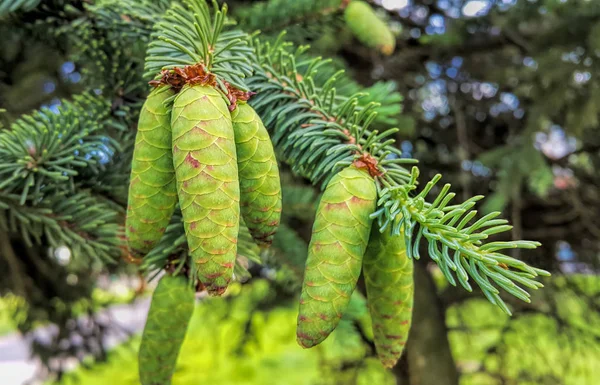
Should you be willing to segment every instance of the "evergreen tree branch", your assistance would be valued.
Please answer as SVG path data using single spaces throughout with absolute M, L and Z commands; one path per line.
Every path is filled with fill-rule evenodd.
M 217 76 L 252 75 L 244 82 L 242 76 L 236 78 L 237 85 L 244 83 L 257 94 L 250 102 L 272 132 L 272 140 L 282 160 L 289 164 L 294 172 L 309 179 L 314 184 L 323 186 L 342 168 L 354 163 L 368 168 L 377 181 L 379 194 L 378 209 L 374 214 L 381 231 L 404 232 L 410 256 L 418 257 L 419 242 L 424 236 L 428 243 L 430 256 L 438 265 L 451 284 L 457 284 L 450 270 L 456 272 L 458 280 L 468 290 L 472 290 L 468 282 L 469 277 L 476 281 L 490 301 L 498 305 L 506 312 L 511 312 L 499 296 L 499 291 L 489 280 L 523 301 L 529 301 L 529 294 L 514 282 L 533 289 L 543 286 L 534 278 L 548 273 L 502 254 L 501 250 L 515 248 L 536 248 L 540 243 L 528 241 L 498 242 L 483 243 L 490 235 L 510 230 L 505 220 L 494 219 L 499 213 L 490 214 L 468 225 L 477 212 L 470 209 L 483 197 L 476 196 L 459 205 L 448 205 L 454 194 L 449 192 L 450 185 L 445 186 L 433 203 L 426 202 L 425 197 L 441 177 L 427 184 L 422 192 L 413 197 L 410 193 L 417 188 L 418 170 L 415 166 L 410 173 L 405 167 L 417 160 L 404 158 L 390 137 L 399 130 L 390 128 L 380 132 L 369 129 L 377 115 L 375 102 L 360 106 L 359 99 L 365 95 L 341 96 L 335 90 L 343 71 L 333 74 L 325 84 L 317 85 L 315 75 L 330 62 L 318 58 L 305 60 L 307 47 L 294 48 L 281 37 L 273 43 L 263 43 L 259 38 L 249 39 L 251 46 L 243 50 L 252 57 L 234 61 L 233 65 L 219 68 Z M 219 42 L 225 8 L 220 10 L 215 6 L 215 15 L 211 20 L 205 1 L 186 0 L 187 9 L 176 5 L 168 14 L 167 20 L 159 24 L 153 36 L 162 43 L 148 49 L 147 68 L 149 72 L 202 63 L 212 72 L 216 56 L 215 52 L 227 59 L 226 49 L 212 50 L 210 42 Z M 222 35 L 235 37 L 233 45 L 243 47 L 244 34 L 228 30 Z M 170 26 L 176 20 L 180 21 L 180 29 Z M 197 27 L 200 22 L 207 23 L 204 29 Z M 454 258 L 450 257 L 449 250 L 454 251 Z M 414 234 L 417 223 L 420 229 Z
M 109 264 L 121 253 L 119 237 L 120 231 L 117 218 L 122 212 L 116 211 L 113 206 L 85 192 L 72 193 L 60 192 L 43 200 L 35 206 L 28 206 L 20 204 L 20 195 L 0 192 L 0 230 L 20 235 L 28 247 L 47 244 L 53 247 L 68 246 L 76 258 L 95 258 Z
M 403 96 L 397 91 L 397 84 L 392 81 L 379 81 L 369 87 L 365 87 L 356 82 L 347 71 L 347 66 L 339 61 L 332 60 L 330 64 L 321 67 L 314 75 L 315 84 L 319 87 L 323 87 L 333 76 L 339 76 L 336 86 L 336 93 L 341 96 L 350 97 L 356 95 L 362 95 L 358 100 L 358 105 L 364 107 L 374 102 L 374 111 L 377 112 L 373 125 L 377 127 L 397 127 L 399 122 L 402 109 Z M 302 61 L 307 61 L 315 58 L 305 55 L 307 57 L 302 57 Z
M 514 296 L 526 302 L 530 303 L 530 294 L 516 284 L 532 289 L 544 287 L 534 278 L 549 275 L 547 271 L 529 266 L 524 262 L 508 256 L 502 251 L 509 249 L 533 249 L 540 246 L 540 242 L 528 241 L 494 242 L 484 243 L 489 237 L 512 229 L 507 220 L 497 219 L 499 212 L 493 212 L 473 222 L 477 214 L 477 210 L 471 210 L 483 196 L 476 196 L 456 205 L 448 205 L 456 194 L 450 192 L 450 185 L 446 183 L 432 203 L 425 202 L 425 198 L 441 178 L 441 174 L 434 177 L 417 196 L 411 196 L 411 191 L 416 189 L 415 181 L 418 177 L 418 170 L 415 166 L 412 171 L 412 182 L 404 186 L 393 186 L 382 178 L 379 188 L 379 210 L 374 214 L 381 231 L 391 231 L 396 234 L 403 233 L 406 241 L 408 256 L 419 260 L 419 243 L 424 236 L 428 244 L 428 254 L 438 266 L 450 284 L 456 287 L 456 279 L 467 291 L 473 291 L 468 278 L 473 278 L 488 299 L 510 315 L 510 311 L 499 295 L 498 286 Z
M 393 140 L 389 139 L 398 129 L 388 129 L 381 133 L 369 129 L 376 117 L 377 102 L 360 105 L 359 101 L 366 94 L 358 93 L 349 97 L 338 94 L 336 86 L 343 77 L 343 71 L 339 71 L 330 77 L 328 81 L 319 88 L 313 77 L 330 62 L 318 58 L 303 60 L 304 54 L 308 47 L 300 47 L 294 52 L 291 45 L 280 39 L 273 44 L 268 43 L 264 44 L 258 39 L 254 39 L 255 56 L 254 75 L 248 79 L 249 88 L 258 93 L 250 102 L 273 132 L 272 139 L 284 160 L 291 165 L 294 172 L 323 185 L 341 168 L 351 163 L 357 155 L 369 155 L 381 160 L 392 154 L 397 155 L 396 159 L 386 159 L 388 169 L 395 182 L 404 184 L 410 180 L 410 173 L 402 165 L 416 163 L 416 160 L 401 158 L 401 152 L 392 146 Z
M 461 285 L 470 291 L 469 277 L 473 278 L 490 301 L 510 313 L 493 282 L 514 296 L 528 302 L 529 294 L 514 282 L 534 290 L 543 286 L 534 279 L 539 275 L 549 275 L 546 271 L 530 267 L 523 262 L 502 254 L 503 249 L 526 248 L 530 249 L 539 246 L 538 242 L 523 241 L 483 243 L 490 235 L 510 230 L 505 220 L 494 219 L 499 213 L 487 215 L 470 226 L 466 225 L 476 216 L 476 211 L 470 210 L 481 197 L 474 197 L 461 204 L 447 206 L 454 195 L 447 185 L 433 203 L 427 203 L 424 198 L 440 177 L 429 183 L 419 195 L 411 198 L 410 193 L 417 188 L 418 168 L 414 167 L 409 176 L 401 165 L 414 161 L 401 158 L 402 154 L 392 146 L 393 141 L 385 138 L 396 130 L 388 130 L 381 134 L 368 131 L 368 125 L 374 119 L 356 104 L 357 97 L 339 98 L 335 95 L 334 81 L 320 89 L 315 87 L 312 77 L 322 62 L 317 59 L 306 63 L 297 63 L 285 44 L 263 45 L 256 38 L 255 43 L 258 65 L 255 69 L 255 75 L 249 79 L 250 88 L 259 93 L 251 102 L 264 119 L 267 126 L 273 128 L 273 141 L 295 172 L 308 178 L 315 183 L 321 180 L 326 183 L 339 167 L 349 164 L 356 157 L 374 156 L 383 175 L 377 178 L 379 186 L 378 210 L 373 215 L 378 221 L 381 231 L 404 232 L 410 256 L 418 257 L 418 247 L 423 236 L 428 243 L 430 256 L 438 265 L 450 283 L 456 286 L 456 281 L 450 271 L 454 271 Z M 454 259 L 450 258 L 448 250 L 454 251 Z M 414 235 L 416 223 L 421 225 Z
M 20 192 L 19 204 L 23 205 L 29 199 L 35 203 L 48 191 L 50 185 L 61 189 L 73 191 L 75 178 L 84 168 L 96 173 L 100 171 L 120 146 L 115 140 L 103 134 L 103 120 L 109 117 L 110 107 L 105 99 L 91 94 L 83 94 L 73 98 L 73 101 L 63 101 L 58 113 L 43 109 L 22 117 L 13 123 L 9 129 L 0 132 L 0 191 L 8 193 Z
M 222 91 L 227 93 L 227 87 L 222 81 L 230 83 L 236 87 L 245 90 L 245 84 L 242 79 L 253 73 L 247 57 L 253 53 L 246 43 L 246 36 L 242 31 L 231 30 L 223 31 L 224 27 L 231 24 L 226 20 L 227 6 L 220 7 L 213 1 L 213 15 L 205 1 L 184 1 L 182 5 L 175 3 L 169 10 L 163 20 L 156 25 L 156 32 L 152 34 L 153 40 L 149 45 L 146 58 L 146 77 L 155 78 L 160 71 L 186 66 L 200 64 L 217 76 L 217 80 Z

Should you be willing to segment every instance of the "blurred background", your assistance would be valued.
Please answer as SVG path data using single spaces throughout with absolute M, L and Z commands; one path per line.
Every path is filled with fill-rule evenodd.
M 440 172 L 462 201 L 478 194 L 487 196 L 478 207 L 481 214 L 499 210 L 514 226 L 510 238 L 542 241 L 539 249 L 516 252 L 512 256 L 553 273 L 527 304 L 504 295 L 514 315 L 509 317 L 482 296 L 448 284 L 435 264 L 423 257 L 415 266 L 415 310 L 407 350 L 393 371 L 385 371 L 376 359 L 362 287 L 356 292 L 347 315 L 333 337 L 315 349 L 303 350 L 294 342 L 297 301 L 306 251 L 319 192 L 282 166 L 284 194 L 283 224 L 271 251 L 263 254 L 263 264 L 248 263 L 248 275 L 222 298 L 199 298 L 174 378 L 174 384 L 253 384 L 568 385 L 597 385 L 600 362 L 600 83 L 600 2 L 581 0 L 375 0 L 371 5 L 397 36 L 396 50 L 388 57 L 362 44 L 349 32 L 339 8 L 341 1 L 228 1 L 232 17 L 248 32 L 260 29 L 267 40 L 285 30 L 293 44 L 311 44 L 307 55 L 331 58 L 333 62 L 318 74 L 323 83 L 338 69 L 346 69 L 348 77 L 339 93 L 370 92 L 366 99 L 381 102 L 376 126 L 401 128 L 396 141 L 404 156 L 418 159 L 423 181 Z M 92 251 L 58 246 L 65 227 L 71 230 L 80 222 L 56 219 L 38 209 L 32 197 L 22 201 L 0 181 L 0 383 L 7 385 L 30 383 L 137 384 L 136 354 L 154 282 L 147 285 L 133 264 L 81 258 Z M 141 76 L 145 48 L 153 22 L 164 12 L 170 1 L 62 0 L 0 0 L 0 128 L 31 124 L 23 115 L 67 125 L 59 116 L 73 116 L 71 99 L 89 90 L 102 99 L 101 108 L 79 118 L 79 124 L 101 125 L 96 134 L 114 138 L 122 144 L 117 150 L 110 142 L 90 155 L 97 160 L 94 172 L 80 174 L 73 184 L 113 215 L 115 224 L 122 220 L 136 115 L 147 88 Z M 93 241 L 103 245 L 100 236 L 117 237 L 114 227 L 94 232 Z M 38 225 L 42 236 L 30 239 L 28 231 Z M 12 162 L 0 153 L 0 169 Z M 44 226 L 59 229 L 54 237 Z M 46 107 L 41 116 L 33 111 Z

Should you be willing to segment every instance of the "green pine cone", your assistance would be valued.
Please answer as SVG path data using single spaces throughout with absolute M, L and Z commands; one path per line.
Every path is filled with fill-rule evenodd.
M 140 114 L 132 163 L 126 223 L 126 235 L 130 252 L 136 256 L 143 256 L 153 249 L 163 235 L 173 213 L 177 198 L 171 146 L 170 110 L 164 103 L 167 98 L 173 95 L 171 90 L 161 87 L 152 91 L 144 104 Z
M 388 231 L 380 233 L 378 228 L 374 226 L 364 258 L 363 265 L 369 310 L 372 318 L 375 345 L 379 357 L 384 366 L 390 368 L 394 366 L 401 356 L 411 326 L 414 288 L 413 273 L 413 261 L 407 257 L 405 242 L 403 235 L 393 235 Z
M 267 246 L 271 244 L 280 221 L 281 213 L 282 197 L 278 166 L 273 147 L 268 133 L 261 120 L 252 107 L 245 103 L 240 103 L 232 113 L 233 126 L 237 151 L 241 198 L 241 214 L 254 240 L 260 245 Z
M 362 1 L 353 1 L 345 8 L 345 18 L 346 24 L 359 41 L 368 47 L 375 48 L 387 55 L 392 54 L 395 48 L 396 42 L 396 38 L 386 23 L 378 17 L 370 5 Z
M 139 353 L 139 377 L 142 385 L 169 385 L 176 365 L 178 355 L 186 334 L 187 327 L 194 310 L 195 294 L 184 277 L 166 275 L 161 278 L 154 292 L 148 316 L 142 337 Z
M 374 179 L 365 171 L 352 166 L 343 170 L 331 179 L 320 201 L 310 243 L 300 302 L 297 333 L 298 343 L 305 348 L 315 346 L 324 340 L 336 327 L 349 301 L 360 274 L 363 256 L 368 243 L 372 222 L 370 215 L 375 211 L 377 194 Z
M 237 160 L 231 116 L 223 96 L 214 88 L 206 86 L 186 86 L 175 99 L 172 114 L 173 148 L 173 158 L 177 182 L 177 190 L 190 254 L 194 262 L 198 277 L 211 295 L 220 295 L 225 292 L 232 277 L 236 256 L 240 209 L 239 205 L 240 195 Z

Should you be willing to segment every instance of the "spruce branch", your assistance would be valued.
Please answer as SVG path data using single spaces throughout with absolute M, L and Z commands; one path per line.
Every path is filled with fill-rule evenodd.
M 0 192 L 20 192 L 19 204 L 24 204 L 29 197 L 41 198 L 50 185 L 55 185 L 74 192 L 74 179 L 84 168 L 96 173 L 100 171 L 120 146 L 114 139 L 101 133 L 103 129 L 102 121 L 110 116 L 110 106 L 105 99 L 90 93 L 75 96 L 72 101 L 63 101 L 57 113 L 44 109 L 22 117 L 13 123 L 9 129 L 0 132 Z
M 220 6 L 213 0 L 213 14 L 205 1 L 184 0 L 183 5 L 175 4 L 171 7 L 162 21 L 157 24 L 155 31 L 152 35 L 153 39 L 148 48 L 146 60 L 146 77 L 155 78 L 160 71 L 187 66 L 201 65 L 216 76 L 222 91 L 227 93 L 225 81 L 240 89 L 246 90 L 245 84 L 242 79 L 247 76 L 251 75 L 252 71 L 248 58 L 252 53 L 246 42 L 246 35 L 240 31 L 225 29 L 227 25 L 226 21 L 227 5 Z
M 125 160 L 119 142 L 108 134 L 109 128 L 119 124 L 108 100 L 92 92 L 87 92 L 76 96 L 71 101 L 63 100 L 57 111 L 43 109 L 21 117 L 7 129 L 0 131 L 0 216 L 0 228 L 20 235 L 27 245 L 69 246 L 75 258 L 93 258 L 109 263 L 120 255 L 119 220 L 123 213 L 123 207 L 111 196 L 119 194 L 119 185 L 123 185 L 123 180 L 114 177 L 117 166 L 124 170 L 121 175 L 126 175 L 129 168 L 129 159 Z
M 342 168 L 351 164 L 366 168 L 377 181 L 379 194 L 378 209 L 374 214 L 381 231 L 404 232 L 410 256 L 417 258 L 420 241 L 425 238 L 430 256 L 438 265 L 451 284 L 457 284 L 454 275 L 467 290 L 472 290 L 467 279 L 472 278 L 482 289 L 490 301 L 510 313 L 494 284 L 520 299 L 528 301 L 529 296 L 517 283 L 532 289 L 543 286 L 534 280 L 537 276 L 548 275 L 546 271 L 530 267 L 523 262 L 507 256 L 501 251 L 513 248 L 536 248 L 540 243 L 529 241 L 496 242 L 484 243 L 488 236 L 511 229 L 504 220 L 496 219 L 497 212 L 475 221 L 476 211 L 472 209 L 481 196 L 474 197 L 461 204 L 448 205 L 454 196 L 446 185 L 433 202 L 424 200 L 440 177 L 436 177 L 417 195 L 413 196 L 418 184 L 418 169 L 407 170 L 406 166 L 418 162 L 402 156 L 391 137 L 399 130 L 386 128 L 380 132 L 371 127 L 377 116 L 377 103 L 362 104 L 358 101 L 366 95 L 360 93 L 350 96 L 340 95 L 336 89 L 344 71 L 337 72 L 321 85 L 315 79 L 318 73 L 329 66 L 329 61 L 318 58 L 306 59 L 306 47 L 295 48 L 283 40 L 283 35 L 273 43 L 265 43 L 259 38 L 251 39 L 241 32 L 233 30 L 221 33 L 225 9 L 220 9 L 213 3 L 215 10 L 214 23 L 208 15 L 208 7 L 203 0 L 186 0 L 187 9 L 176 5 L 168 12 L 167 21 L 159 23 L 148 53 L 146 70 L 154 77 L 160 70 L 201 64 L 223 81 L 235 81 L 237 87 L 258 93 L 250 102 L 271 132 L 273 142 L 282 160 L 288 163 L 296 174 L 306 177 L 314 184 L 323 186 Z M 217 67 L 215 57 L 224 57 L 227 65 Z M 243 51 L 246 57 L 229 61 Z
M 117 223 L 117 217 L 122 214 L 111 205 L 104 201 L 95 197 L 87 192 L 80 192 L 73 194 L 65 192 L 60 192 L 44 199 L 37 206 L 21 205 L 19 195 L 0 191 L 0 230 L 7 231 L 11 233 L 19 234 L 28 246 L 47 244 L 53 247 L 68 246 L 76 259 L 84 259 L 94 258 L 107 263 L 113 262 L 120 254 L 119 227 Z
M 366 154 L 380 160 L 386 158 L 391 154 L 397 155 L 396 159 L 387 161 L 389 171 L 397 183 L 405 184 L 410 178 L 410 173 L 402 165 L 417 163 L 414 159 L 401 158 L 401 152 L 392 146 L 393 140 L 389 138 L 399 130 L 389 129 L 381 132 L 369 130 L 376 117 L 378 104 L 372 102 L 361 106 L 360 101 L 366 94 L 358 93 L 349 97 L 338 95 L 336 86 L 343 77 L 343 71 L 339 71 L 320 87 L 316 85 L 314 78 L 322 66 L 328 66 L 328 61 L 320 58 L 298 61 L 298 57 L 303 58 L 307 47 L 300 47 L 294 53 L 290 44 L 283 42 L 282 36 L 277 42 L 264 44 L 258 39 L 253 40 L 256 61 L 254 76 L 248 79 L 249 88 L 258 93 L 250 102 L 273 132 L 272 139 L 285 161 L 291 165 L 294 172 L 323 185 L 341 168 L 353 162 L 356 157 Z
M 455 194 L 450 192 L 450 185 L 446 183 L 431 204 L 425 200 L 427 196 L 441 178 L 438 173 L 417 196 L 411 196 L 411 192 L 416 189 L 416 182 L 419 172 L 415 166 L 411 174 L 411 183 L 401 186 L 390 183 L 384 176 L 378 180 L 379 209 L 371 216 L 376 219 L 381 231 L 390 231 L 394 234 L 403 234 L 406 240 L 407 254 L 410 258 L 420 259 L 419 245 L 422 238 L 427 239 L 429 257 L 436 263 L 450 284 L 456 287 L 456 280 L 470 293 L 472 288 L 468 281 L 470 276 L 477 283 L 486 297 L 509 315 L 510 311 L 499 295 L 498 286 L 514 296 L 526 302 L 530 303 L 530 294 L 517 284 L 533 289 L 544 287 L 534 279 L 539 276 L 550 276 L 547 271 L 529 266 L 524 262 L 508 256 L 502 251 L 509 249 L 533 249 L 540 246 L 540 242 L 528 241 L 491 242 L 483 243 L 492 235 L 512 230 L 507 220 L 497 218 L 500 212 L 492 212 L 473 222 L 478 212 L 472 209 L 483 196 L 475 196 L 459 204 L 449 205 Z
M 377 115 L 373 124 L 378 127 L 382 126 L 397 127 L 402 110 L 403 96 L 397 90 L 397 85 L 392 81 L 380 81 L 367 88 L 361 88 L 359 85 L 351 94 L 361 93 L 365 95 L 359 99 L 359 105 L 364 106 L 370 103 L 375 103 Z
M 365 106 L 372 102 L 375 103 L 377 115 L 373 123 L 375 127 L 397 127 L 402 110 L 402 105 L 403 97 L 397 90 L 397 84 L 393 81 L 379 81 L 368 87 L 365 87 L 356 82 L 348 72 L 346 65 L 338 60 L 332 60 L 328 65 L 320 67 L 320 70 L 313 74 L 315 83 L 319 88 L 324 85 L 335 75 L 340 77 L 336 84 L 336 93 L 341 96 L 350 97 L 354 95 L 362 95 L 358 100 L 359 106 Z M 301 59 L 302 62 L 306 62 L 316 57 L 305 55 Z
M 396 130 L 390 129 L 381 134 L 367 130 L 374 113 L 364 113 L 369 107 L 357 107 L 359 95 L 347 98 L 335 96 L 335 80 L 317 90 L 312 79 L 322 62 L 317 59 L 297 65 L 294 56 L 284 42 L 264 45 L 256 39 L 254 44 L 259 65 L 255 69 L 255 75 L 248 80 L 251 89 L 259 93 L 251 102 L 263 117 L 267 126 L 273 128 L 273 140 L 295 172 L 305 176 L 315 182 L 322 178 L 327 182 L 325 174 L 334 175 L 336 167 L 348 164 L 358 156 L 372 155 L 377 161 L 379 192 L 378 210 L 372 215 L 378 219 L 381 232 L 389 226 L 396 235 L 403 229 L 410 256 L 417 258 L 420 241 L 424 237 L 428 244 L 430 257 L 436 262 L 450 283 L 457 284 L 450 270 L 455 271 L 459 281 L 468 291 L 472 290 L 468 282 L 469 276 L 480 286 L 488 299 L 509 314 L 509 310 L 490 280 L 511 294 L 525 301 L 529 301 L 529 294 L 514 282 L 535 290 L 543 285 L 533 279 L 540 275 L 549 275 L 546 271 L 530 267 L 523 262 L 502 254 L 501 250 L 509 248 L 536 248 L 540 243 L 528 241 L 482 243 L 490 235 L 509 230 L 505 220 L 494 219 L 499 213 L 486 216 L 467 227 L 476 214 L 472 208 L 481 196 L 474 197 L 459 205 L 448 205 L 454 194 L 449 192 L 450 185 L 445 186 L 433 203 L 427 203 L 424 198 L 440 177 L 429 183 L 421 193 L 414 198 L 409 194 L 417 188 L 418 168 L 414 167 L 409 175 L 403 166 L 415 161 L 401 158 L 402 154 L 392 146 L 394 141 L 386 138 Z M 449 250 L 454 251 L 454 259 L 449 258 Z M 299 72 L 297 68 L 305 68 L 304 72 Z M 339 155 L 332 157 L 337 149 Z

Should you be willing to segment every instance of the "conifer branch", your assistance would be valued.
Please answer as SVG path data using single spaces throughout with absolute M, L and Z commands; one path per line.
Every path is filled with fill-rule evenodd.
M 341 168 L 353 164 L 366 168 L 377 181 L 379 194 L 378 209 L 373 215 L 380 227 L 380 231 L 404 232 L 410 256 L 417 258 L 420 241 L 424 237 L 428 243 L 430 256 L 438 265 L 451 284 L 456 284 L 452 271 L 456 272 L 458 280 L 467 290 L 471 290 L 468 279 L 473 278 L 491 301 L 510 313 L 491 281 L 522 300 L 528 301 L 529 295 L 514 282 L 533 289 L 543 286 L 533 279 L 540 275 L 549 275 L 546 271 L 529 267 L 525 263 L 501 254 L 501 250 L 512 248 L 536 248 L 540 243 L 528 241 L 496 242 L 484 243 L 488 236 L 511 229 L 504 220 L 494 219 L 497 213 L 483 217 L 470 225 L 477 212 L 471 209 L 481 197 L 474 197 L 461 204 L 448 205 L 454 194 L 449 192 L 450 185 L 445 186 L 433 203 L 426 202 L 425 198 L 439 177 L 427 184 L 421 193 L 413 197 L 411 192 L 417 188 L 418 170 L 415 166 L 410 173 L 404 166 L 418 162 L 413 159 L 403 158 L 400 150 L 393 146 L 396 129 L 386 129 L 381 132 L 370 128 L 377 115 L 377 103 L 362 105 L 358 101 L 365 95 L 341 96 L 335 88 L 344 71 L 334 74 L 324 84 L 316 85 L 315 76 L 330 63 L 319 58 L 305 60 L 307 47 L 294 48 L 283 40 L 283 35 L 273 43 L 263 43 L 260 38 L 249 39 L 242 32 L 226 30 L 222 35 L 236 37 L 215 51 L 227 58 L 229 46 L 242 48 L 247 58 L 231 61 L 236 64 L 220 67 L 215 75 L 226 80 L 235 79 L 237 86 L 258 93 L 250 102 L 271 131 L 272 140 L 282 159 L 289 164 L 294 172 L 311 180 L 313 184 L 324 186 Z M 198 0 L 186 0 L 187 9 L 175 5 L 167 17 L 171 22 L 161 22 L 153 36 L 161 42 L 148 50 L 147 69 L 149 73 L 199 63 L 207 65 L 214 61 L 208 42 L 224 41 L 218 33 L 225 10 L 220 11 L 215 4 L 215 28 L 209 23 L 203 28 L 198 28 L 199 15 L 208 15 L 206 2 Z M 180 28 L 171 27 L 174 21 L 180 21 Z M 454 251 L 454 258 L 450 257 L 449 250 Z M 232 56 L 242 51 L 236 50 Z
M 550 276 L 547 271 L 529 266 L 524 262 L 508 256 L 502 251 L 509 249 L 533 249 L 541 245 L 537 241 L 484 242 L 492 235 L 502 233 L 513 229 L 505 219 L 498 219 L 499 212 L 490 213 L 475 221 L 477 211 L 472 209 L 483 196 L 475 196 L 459 204 L 449 205 L 455 194 L 450 192 L 450 184 L 445 184 L 432 203 L 424 200 L 442 176 L 437 174 L 423 189 L 417 196 L 411 196 L 411 192 L 416 189 L 416 182 L 419 172 L 415 166 L 412 170 L 411 183 L 403 186 L 393 185 L 383 177 L 379 179 L 379 209 L 373 214 L 381 231 L 390 231 L 394 234 L 404 234 L 408 257 L 420 259 L 419 246 L 423 236 L 428 244 L 428 255 L 438 266 L 450 284 L 456 287 L 456 280 L 469 292 L 473 290 L 468 281 L 470 276 L 477 283 L 486 297 L 509 315 L 510 311 L 499 295 L 498 286 L 514 296 L 526 302 L 530 302 L 530 295 L 516 283 L 534 290 L 544 286 L 534 279 L 539 276 Z
M 283 42 L 282 36 L 277 42 L 262 44 L 258 38 L 253 40 L 256 58 L 255 75 L 248 79 L 249 88 L 258 93 L 250 102 L 263 118 L 265 125 L 273 131 L 272 140 L 284 158 L 296 173 L 305 177 L 316 183 L 325 184 L 340 168 L 350 164 L 357 156 L 368 155 L 380 160 L 393 153 L 399 157 L 388 165 L 398 183 L 406 183 L 410 178 L 410 173 L 402 165 L 417 163 L 414 159 L 400 158 L 401 152 L 390 144 L 394 142 L 389 138 L 399 130 L 390 129 L 383 132 L 371 131 L 370 127 L 377 115 L 377 103 L 360 104 L 360 100 L 366 94 L 358 93 L 349 97 L 338 95 L 336 86 L 343 77 L 343 71 L 339 71 L 320 87 L 316 86 L 314 78 L 322 66 L 327 66 L 329 61 L 318 58 L 300 60 L 308 47 L 300 47 L 294 53 L 290 44 Z
M 119 227 L 116 221 L 120 213 L 111 205 L 85 192 L 71 194 L 67 192 L 62 192 L 46 198 L 34 206 L 20 204 L 20 195 L 0 191 L 0 229 L 8 232 L 19 234 L 28 246 L 47 244 L 53 247 L 66 246 L 70 248 L 74 258 L 81 259 L 95 258 L 105 263 L 112 263 L 120 254 Z
M 341 168 L 359 159 L 376 166 L 373 170 L 378 181 L 379 195 L 378 210 L 373 214 L 382 231 L 404 232 L 411 255 L 417 258 L 420 241 L 424 237 L 429 245 L 429 253 L 452 285 L 458 282 L 470 291 L 469 277 L 474 279 L 491 301 L 508 311 L 494 284 L 523 300 L 528 300 L 528 294 L 514 283 L 535 289 L 542 286 L 534 278 L 548 273 L 500 253 L 506 248 L 536 248 L 539 243 L 524 241 L 484 243 L 488 236 L 511 229 L 504 220 L 495 219 L 496 214 L 487 216 L 469 225 L 477 213 L 471 209 L 480 197 L 474 197 L 461 204 L 449 205 L 452 194 L 446 185 L 432 204 L 424 199 L 439 177 L 434 178 L 419 195 L 412 194 L 417 185 L 418 168 L 410 172 L 404 167 L 417 161 L 403 158 L 401 152 L 393 146 L 392 136 L 397 130 L 389 128 L 380 133 L 369 128 L 377 119 L 378 104 L 360 102 L 371 97 L 360 93 L 349 96 L 338 82 L 344 77 L 341 71 L 320 82 L 318 77 L 333 67 L 325 60 L 306 58 L 306 47 L 295 49 L 281 39 L 271 44 L 264 44 L 260 38 L 252 39 L 242 32 L 226 28 L 225 9 L 214 6 L 215 12 L 211 15 L 205 1 L 185 0 L 183 6 L 175 4 L 156 26 L 147 54 L 145 77 L 156 77 L 161 70 L 201 64 L 217 76 L 220 85 L 230 83 L 242 89 L 259 92 L 251 102 L 272 132 L 272 138 L 283 159 L 290 164 L 295 172 L 309 178 L 314 184 L 323 184 Z M 170 254 L 182 248 L 180 222 L 173 222 L 162 242 L 145 263 L 147 269 L 164 267 Z M 132 18 L 126 15 L 137 14 L 134 10 L 122 13 L 123 29 L 132 26 L 144 39 L 149 30 L 148 24 L 162 18 L 152 11 Z M 119 7 L 107 0 L 97 4 L 114 10 Z M 96 12 L 109 18 L 117 15 L 95 7 Z M 155 10 L 162 13 L 162 1 Z
M 46 194 L 49 185 L 61 186 L 60 188 L 73 192 L 75 180 L 82 170 L 89 169 L 97 174 L 120 147 L 115 140 L 101 133 L 104 127 L 101 123 L 110 116 L 110 106 L 106 100 L 93 94 L 82 94 L 69 101 L 63 101 L 57 113 L 44 109 L 22 117 L 13 123 L 9 129 L 0 132 L 0 191 L 20 194 L 19 202 L 22 206 L 28 199 L 36 201 Z
M 506 221 L 494 219 L 500 213 L 493 213 L 468 226 L 466 225 L 476 216 L 476 211 L 469 211 L 482 196 L 474 197 L 461 204 L 448 206 L 454 194 L 449 192 L 448 184 L 432 204 L 427 203 L 424 198 L 440 177 L 429 183 L 417 197 L 411 197 L 410 193 L 417 188 L 418 168 L 414 167 L 409 175 L 402 165 L 416 161 L 401 158 L 402 154 L 392 146 L 393 141 L 385 138 L 395 129 L 386 130 L 383 134 L 368 131 L 368 125 L 373 119 L 372 115 L 364 115 L 355 102 L 357 97 L 337 98 L 332 91 L 335 80 L 323 90 L 315 88 L 311 72 L 318 72 L 319 59 L 297 65 L 285 44 L 273 45 L 262 45 L 255 39 L 258 62 L 254 77 L 249 79 L 250 88 L 259 93 L 251 102 L 260 114 L 265 114 L 265 124 L 273 129 L 273 141 L 296 172 L 316 182 L 322 179 L 326 183 L 338 167 L 349 164 L 357 157 L 373 156 L 377 160 L 379 189 L 378 209 L 373 215 L 377 220 L 382 232 L 389 228 L 396 234 L 403 230 L 410 256 L 419 257 L 418 248 L 423 235 L 429 246 L 429 255 L 438 265 L 450 283 L 455 285 L 456 281 L 450 271 L 455 271 L 459 281 L 468 291 L 472 290 L 468 282 L 469 276 L 474 279 L 491 302 L 511 313 L 490 280 L 511 294 L 525 301 L 529 301 L 529 294 L 514 282 L 534 290 L 543 286 L 533 279 L 539 275 L 549 275 L 546 271 L 529 267 L 523 262 L 500 253 L 502 249 L 519 248 L 536 248 L 540 243 L 528 241 L 496 242 L 484 244 L 489 235 L 511 230 Z M 448 250 L 454 250 L 454 260 L 450 260 Z M 420 225 L 419 230 L 414 234 L 416 223 Z M 306 68 L 304 73 L 298 68 Z
M 373 125 L 377 127 L 397 127 L 402 109 L 403 96 L 398 92 L 396 83 L 392 81 L 379 81 L 369 87 L 365 87 L 359 84 L 347 73 L 345 64 L 333 60 L 328 64 L 322 67 L 313 75 L 315 84 L 320 88 L 324 85 L 334 76 L 338 76 L 338 80 L 336 84 L 336 93 L 340 96 L 350 97 L 356 95 L 362 95 L 358 100 L 358 105 L 363 107 L 373 102 L 377 113 Z M 316 57 L 304 54 L 299 61 L 306 62 Z
M 253 73 L 247 57 L 253 53 L 246 43 L 246 36 L 243 32 L 234 30 L 222 31 L 226 24 L 227 5 L 220 7 L 213 1 L 213 14 L 205 1 L 184 1 L 185 6 L 174 4 L 163 19 L 156 27 L 156 32 L 152 34 L 153 40 L 149 45 L 146 60 L 146 77 L 155 78 L 159 72 L 175 68 L 200 64 L 216 76 L 222 91 L 227 92 L 223 80 L 243 90 L 247 90 L 242 79 Z

